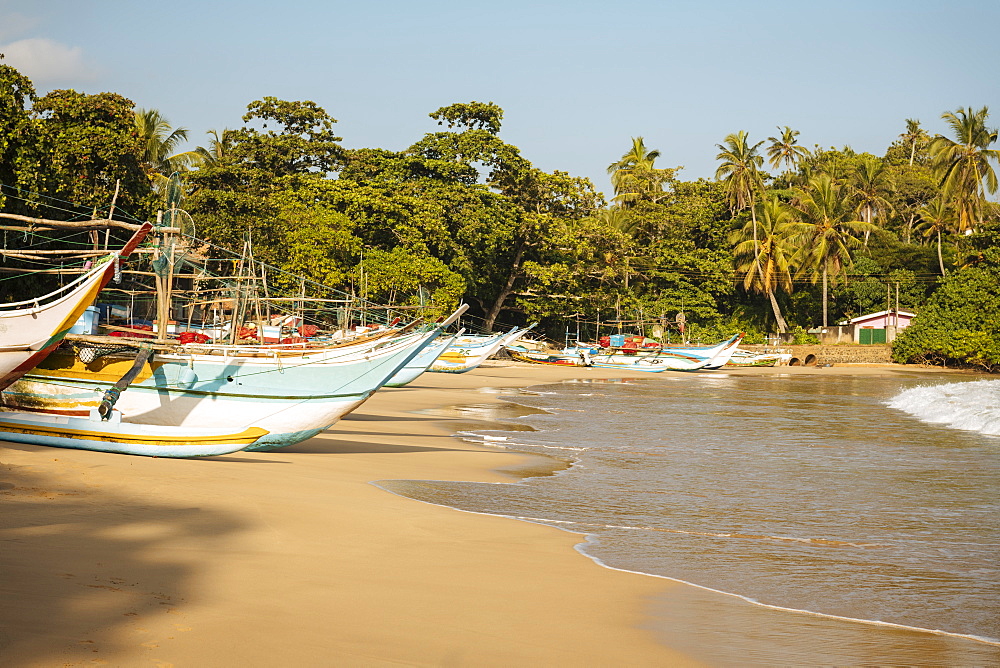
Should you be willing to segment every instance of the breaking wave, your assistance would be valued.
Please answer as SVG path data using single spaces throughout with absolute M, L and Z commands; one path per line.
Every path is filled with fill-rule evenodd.
M 910 388 L 885 403 L 891 407 L 905 412 L 926 422 L 943 424 L 953 428 L 978 432 L 989 435 L 1000 436 L 1000 380 L 981 380 Z

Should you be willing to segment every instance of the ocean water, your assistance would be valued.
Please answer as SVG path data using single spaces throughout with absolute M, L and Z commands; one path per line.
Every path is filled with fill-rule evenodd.
M 776 375 L 741 376 L 718 373 L 621 381 L 582 381 L 537 387 L 508 398 L 507 405 L 465 407 L 464 414 L 504 423 L 502 428 L 464 432 L 461 438 L 553 458 L 516 483 L 383 481 L 378 484 L 409 497 L 471 511 L 509 516 L 588 534 L 580 551 L 608 567 L 650 574 L 695 585 L 672 588 L 649 605 L 650 628 L 666 642 L 712 665 L 1000 665 L 1000 381 L 964 377 Z

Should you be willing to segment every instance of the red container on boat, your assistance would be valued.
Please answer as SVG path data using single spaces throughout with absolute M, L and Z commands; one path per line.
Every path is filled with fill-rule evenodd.
M 604 336 L 599 338 L 599 343 L 600 347 L 602 347 L 606 348 L 610 346 L 610 336 Z
M 179 334 L 178 336 L 180 344 L 197 343 L 207 343 L 211 338 L 199 332 L 186 331 Z
M 298 329 L 299 334 L 303 337 L 311 337 L 316 335 L 318 331 L 318 326 L 309 324 L 303 324 Z

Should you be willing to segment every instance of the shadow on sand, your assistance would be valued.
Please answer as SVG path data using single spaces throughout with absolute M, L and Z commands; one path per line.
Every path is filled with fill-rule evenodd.
M 36 466 L 11 465 L 0 448 L 0 560 L 0 656 L 6 666 L 60 665 L 60 657 L 73 656 L 83 662 L 103 663 L 125 649 L 135 652 L 142 643 L 142 621 L 153 622 L 196 597 L 192 582 L 200 563 L 182 550 L 166 550 L 164 545 L 192 544 L 203 550 L 219 546 L 246 527 L 240 518 L 213 510 L 125 497 L 118 493 L 86 482 L 86 466 L 67 464 L 65 478 L 38 472 Z
M 340 420 L 347 421 L 366 421 L 389 422 L 426 422 L 433 421 L 440 418 L 433 417 L 413 416 L 404 416 L 374 415 L 354 412 L 344 416 Z
M 374 443 L 327 437 L 319 437 L 281 449 L 276 452 L 292 454 L 393 454 L 427 452 L 459 451 L 462 449 L 449 447 L 412 446 L 389 443 Z M 441 438 L 451 441 L 450 436 Z M 397 436 L 399 435 L 386 434 L 386 436 Z

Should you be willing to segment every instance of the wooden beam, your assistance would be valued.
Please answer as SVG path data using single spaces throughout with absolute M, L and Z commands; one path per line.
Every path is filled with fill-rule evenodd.
M 0 218 L 26 223 L 33 227 L 42 226 L 53 229 L 78 229 L 82 230 L 116 228 L 134 231 L 140 229 L 141 225 L 108 219 L 87 220 L 79 221 L 60 221 L 42 218 L 38 218 L 9 213 L 0 212 Z M 167 228 L 161 227 L 154 230 L 159 233 L 181 233 L 181 228 Z M 4 229 L 32 229 L 23 227 L 17 228 L 6 225 Z

